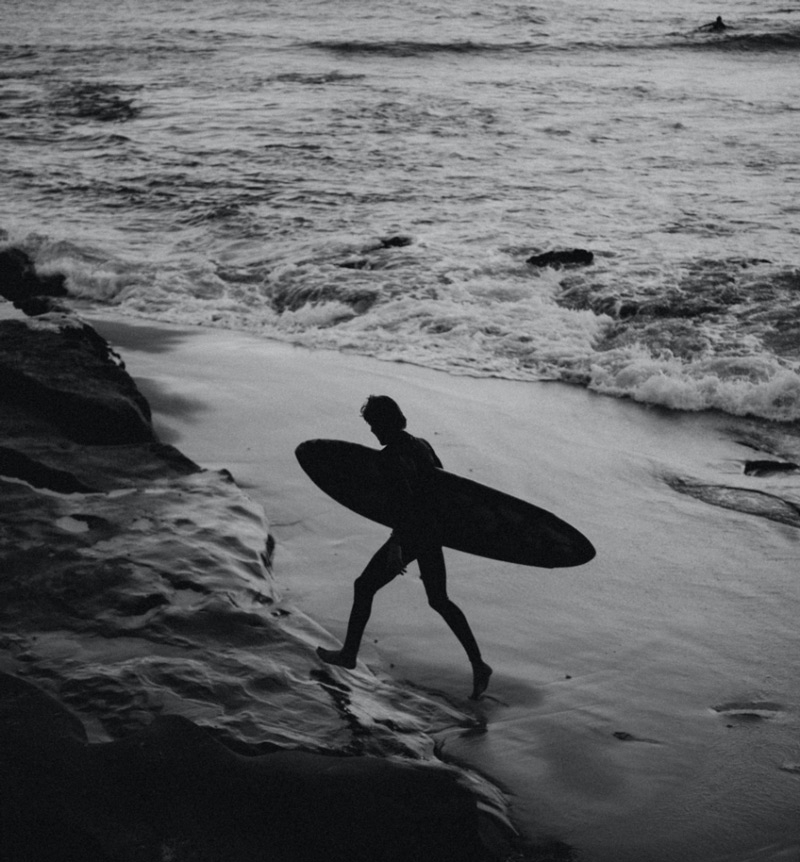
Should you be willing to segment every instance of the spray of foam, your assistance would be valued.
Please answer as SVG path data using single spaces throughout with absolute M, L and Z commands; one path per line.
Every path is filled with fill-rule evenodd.
M 29 241 L 41 270 L 64 272 L 72 295 L 112 305 L 124 313 L 171 322 L 238 329 L 308 347 L 350 351 L 382 359 L 409 362 L 453 373 L 524 380 L 559 380 L 587 386 L 597 392 L 685 411 L 715 410 L 785 422 L 800 419 L 800 374 L 786 361 L 768 351 L 754 334 L 744 335 L 735 318 L 662 316 L 661 305 L 682 309 L 697 291 L 682 291 L 680 307 L 674 298 L 656 298 L 658 313 L 644 314 L 651 307 L 643 302 L 634 321 L 620 320 L 609 303 L 615 296 L 592 296 L 598 284 L 596 274 L 582 288 L 586 296 L 565 293 L 561 276 L 549 270 L 535 276 L 517 258 L 499 253 L 469 260 L 420 245 L 397 252 L 375 242 L 336 240 L 319 247 L 273 249 L 272 259 L 223 267 L 200 254 L 172 255 L 165 260 L 133 263 L 98 249 L 37 238 Z
M 591 365 L 589 387 L 600 393 L 630 397 L 638 401 L 685 411 L 696 411 L 714 409 L 741 416 L 752 415 L 778 421 L 792 421 L 800 418 L 800 375 L 769 356 L 733 357 L 714 357 L 691 362 L 670 356 L 654 357 L 646 346 L 637 345 L 623 350 L 600 354 Z

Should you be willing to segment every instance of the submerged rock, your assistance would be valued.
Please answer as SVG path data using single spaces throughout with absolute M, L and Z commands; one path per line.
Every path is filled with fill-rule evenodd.
M 721 485 L 703 483 L 698 481 L 676 476 L 666 476 L 666 481 L 674 490 L 713 505 L 800 528 L 800 505 L 776 495 L 760 491 Z
M 535 255 L 527 259 L 528 264 L 539 267 L 551 267 L 557 269 L 567 266 L 571 267 L 580 266 L 587 266 L 592 264 L 594 259 L 594 254 L 590 251 L 582 249 L 569 249 L 567 250 L 558 250 L 550 251 L 537 255 Z
M 122 122 L 134 119 L 141 113 L 141 108 L 135 104 L 133 99 L 124 98 L 119 94 L 139 90 L 139 85 L 123 85 L 112 82 L 79 80 L 64 85 L 54 93 L 50 105 L 53 111 L 59 116 L 87 120 L 95 120 L 105 122 Z
M 401 235 L 394 235 L 380 238 L 380 241 L 383 248 L 396 248 L 410 246 L 413 242 L 412 237 Z

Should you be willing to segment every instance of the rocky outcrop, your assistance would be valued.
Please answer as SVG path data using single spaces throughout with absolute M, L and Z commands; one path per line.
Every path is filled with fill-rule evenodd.
M 478 862 L 481 854 L 474 800 L 450 770 L 435 770 L 412 763 L 395 763 L 376 757 L 350 758 L 283 750 L 250 758 L 233 752 L 191 721 L 178 715 L 160 716 L 142 731 L 106 744 L 90 744 L 81 721 L 55 699 L 16 677 L 0 674 L 0 805 L 4 861 L 53 860 L 64 862 L 144 862 L 151 860 L 270 860 L 274 862 Z
M 510 853 L 510 830 L 499 793 L 480 777 L 441 764 L 433 754 L 433 732 L 459 727 L 474 733 L 475 718 L 362 670 L 345 676 L 319 664 L 313 649 L 324 635 L 315 623 L 281 598 L 271 578 L 272 543 L 264 513 L 224 471 L 204 471 L 176 450 L 159 442 L 152 429 L 149 407 L 110 346 L 77 317 L 52 313 L 33 319 L 0 321 L 0 856 L 6 862 L 149 862 L 157 860 L 231 862 L 268 858 L 277 862 L 469 862 Z
M 0 400 L 14 410 L 44 422 L 70 440 L 86 444 L 121 444 L 155 442 L 149 406 L 125 371 L 123 363 L 93 329 L 72 315 L 48 314 L 33 319 L 0 321 Z
M 157 478 L 189 475 L 200 468 L 172 447 L 159 443 L 152 429 L 150 407 L 125 370 L 124 362 L 92 328 L 72 314 L 58 313 L 37 317 L 0 320 L 0 475 L 24 481 L 36 487 L 63 493 L 103 491 L 149 482 Z
M 0 294 L 26 313 L 33 315 L 52 310 L 58 305 L 52 301 L 52 297 L 63 297 L 67 295 L 64 276 L 59 274 L 42 276 L 37 273 L 33 262 L 25 252 L 16 248 L 9 248 L 0 251 Z
M 85 484 L 70 472 L 48 466 L 11 447 L 0 446 L 0 476 L 21 480 L 28 483 L 36 488 L 47 489 L 63 494 L 96 492 L 98 489 Z

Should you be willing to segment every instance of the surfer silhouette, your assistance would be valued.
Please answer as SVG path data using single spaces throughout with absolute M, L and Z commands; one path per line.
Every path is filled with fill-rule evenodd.
M 727 29 L 727 25 L 723 21 L 722 16 L 717 16 L 716 20 L 702 26 L 697 30 L 711 32 L 722 32 Z
M 406 431 L 406 418 L 395 401 L 386 395 L 370 395 L 360 413 L 384 448 L 386 474 L 389 478 L 395 510 L 395 528 L 387 541 L 374 555 L 354 584 L 354 598 L 344 644 L 341 650 L 316 649 L 319 657 L 327 663 L 351 669 L 355 667 L 362 637 L 371 613 L 374 595 L 399 575 L 404 574 L 408 564 L 417 561 L 430 606 L 442 616 L 465 650 L 473 671 L 472 699 L 478 699 L 488 686 L 493 669 L 483 661 L 479 647 L 463 612 L 447 595 L 445 559 L 435 519 L 426 499 L 425 490 L 426 474 L 442 464 L 428 441 L 413 436 Z

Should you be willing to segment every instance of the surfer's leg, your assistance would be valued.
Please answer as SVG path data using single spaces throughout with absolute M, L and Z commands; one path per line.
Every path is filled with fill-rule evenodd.
M 448 597 L 446 583 L 446 570 L 443 553 L 440 547 L 425 550 L 418 555 L 418 563 L 430 606 L 442 616 L 465 650 L 472 666 L 473 674 L 473 684 L 472 699 L 478 699 L 488 686 L 493 669 L 484 662 L 479 647 L 463 611 Z
M 370 616 L 374 597 L 378 590 L 391 581 L 399 572 L 392 573 L 387 564 L 388 547 L 391 542 L 386 542 L 374 555 L 354 584 L 354 598 L 343 648 L 339 651 L 317 648 L 318 656 L 328 663 L 348 668 L 354 668 L 364 631 Z
M 446 585 L 446 571 L 443 554 L 441 548 L 430 548 L 419 554 L 418 559 L 422 580 L 425 587 L 430 607 L 442 616 L 463 646 L 472 665 L 482 662 L 480 650 L 465 616 L 458 606 L 448 597 Z

